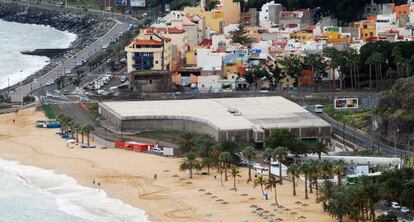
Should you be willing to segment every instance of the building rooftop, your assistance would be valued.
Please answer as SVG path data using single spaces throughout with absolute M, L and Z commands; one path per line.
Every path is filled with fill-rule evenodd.
M 218 130 L 234 130 L 257 129 L 286 128 L 325 127 L 331 126 L 326 122 L 300 106 L 282 97 L 276 96 L 270 97 L 229 98 L 209 99 L 175 100 L 147 101 L 104 102 L 99 105 L 113 113 L 114 115 L 123 120 L 134 119 L 186 119 L 206 123 Z
M 135 45 L 146 46 L 161 46 L 164 44 L 160 41 L 158 41 L 150 39 L 151 40 L 143 39 L 134 39 L 134 43 Z

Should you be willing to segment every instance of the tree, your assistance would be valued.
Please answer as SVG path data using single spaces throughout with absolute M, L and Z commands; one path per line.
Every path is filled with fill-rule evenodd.
M 337 191 L 339 192 L 335 192 L 330 200 L 329 204 L 327 207 L 329 214 L 338 218 L 338 221 L 341 222 L 343 221 L 343 217 L 350 213 L 352 209 L 348 202 L 347 195 L 344 191 Z
M 79 132 L 80 132 L 82 128 L 80 124 L 75 124 L 74 127 L 73 127 L 76 133 L 76 141 L 78 144 L 79 140 Z
M 263 153 L 263 159 L 269 163 L 268 168 L 269 177 L 273 176 L 271 172 L 271 168 L 274 149 L 270 148 L 265 148 L 264 152 Z
M 321 159 L 321 154 L 324 153 L 326 154 L 328 152 L 328 148 L 327 148 L 326 144 L 325 144 L 322 142 L 318 141 L 318 142 L 310 144 L 309 147 L 309 151 L 312 153 L 316 153 L 318 156 L 319 162 Z
M 259 176 L 256 178 L 255 178 L 253 182 L 254 182 L 254 188 L 258 186 L 262 187 L 261 188 L 262 193 L 263 197 L 265 195 L 264 192 L 264 186 L 266 183 L 266 179 L 262 176 L 261 175 Z
M 265 185 L 265 189 L 271 191 L 272 189 L 274 190 L 274 194 L 275 202 L 278 207 L 279 203 L 278 205 L 277 192 L 277 184 L 280 183 L 280 179 L 276 179 L 275 177 L 268 177 L 268 179 L 266 181 Z
M 232 161 L 232 157 L 230 152 L 226 151 L 224 151 L 220 153 L 219 160 L 221 162 L 224 169 L 225 179 L 225 181 L 229 181 L 228 180 L 227 170 L 229 166 L 231 161 Z
M 329 180 L 325 180 L 322 185 L 320 190 L 320 194 L 318 198 L 317 197 L 317 202 L 322 202 L 323 204 L 323 209 L 326 210 L 327 206 L 329 203 L 329 202 L 336 191 L 336 188 L 334 184 Z
M 287 148 L 290 153 L 294 155 L 306 154 L 308 151 L 305 146 L 301 146 L 299 141 L 295 135 L 290 131 L 286 129 L 273 129 L 270 135 L 266 140 L 265 143 L 267 147 L 283 147 Z
M 187 153 L 186 157 L 187 158 L 183 160 L 180 165 L 180 170 L 188 170 L 191 178 L 193 177 L 193 171 L 194 169 L 199 170 L 203 169 L 202 168 L 202 166 L 200 162 L 198 161 L 194 152 L 191 151 Z
M 232 167 L 231 165 L 230 172 L 230 173 L 233 178 L 233 182 L 234 190 L 237 191 L 236 183 L 236 179 L 237 177 L 241 177 L 239 168 L 238 167 L 233 165 Z
M 251 146 L 246 146 L 242 151 L 242 156 L 248 160 L 248 180 L 247 180 L 248 182 L 252 180 L 251 177 L 251 171 L 252 165 L 251 163 L 252 159 L 256 157 L 256 150 Z
M 302 174 L 303 172 L 305 179 L 304 177 L 305 187 L 304 185 L 305 189 L 305 199 L 306 199 L 310 198 L 308 196 L 308 186 L 307 182 L 308 184 L 309 175 L 312 169 L 311 168 L 311 164 L 310 166 L 309 162 L 303 162 L 300 166 L 300 170 Z
M 278 147 L 273 151 L 272 155 L 273 159 L 276 159 L 279 163 L 279 178 L 282 185 L 282 161 L 285 161 L 288 155 L 288 150 L 284 147 Z
M 206 167 L 207 167 L 207 172 L 209 176 L 210 174 L 210 168 L 214 163 L 214 159 L 212 155 L 213 148 L 216 146 L 216 143 L 213 137 L 206 135 L 200 138 L 196 141 L 197 151 L 198 156 L 202 159 L 203 166 Z
M 291 176 L 292 180 L 293 195 L 296 196 L 296 178 L 298 178 L 300 174 L 300 165 L 296 164 L 291 164 L 290 166 L 289 164 L 288 171 Z
M 57 117 L 57 119 L 56 119 L 60 124 L 61 125 L 60 128 L 61 134 L 63 134 L 64 128 L 63 122 L 64 122 L 65 117 L 66 116 L 60 113 Z
M 280 63 L 282 67 L 282 72 L 287 76 L 291 76 L 289 77 L 295 78 L 297 84 L 298 81 L 297 81 L 303 69 L 304 65 L 302 57 L 301 57 L 297 55 L 291 55 L 289 56 L 284 56 L 282 60 Z
M 252 38 L 248 36 L 248 32 L 246 29 L 245 25 L 242 23 L 240 23 L 237 27 L 237 29 L 231 34 L 231 38 L 233 42 L 234 43 L 238 43 L 242 45 L 250 45 L 253 41 L 253 39 Z
M 323 58 L 318 54 L 306 54 L 304 58 L 304 68 L 311 69 L 315 80 L 321 80 L 323 76 L 326 72 L 325 69 L 326 67 L 323 61 Z
M 324 57 L 325 56 L 329 58 L 329 64 L 332 69 L 332 83 L 333 89 L 336 89 L 336 85 L 335 80 L 336 82 L 335 72 L 339 67 L 339 60 L 338 56 L 339 52 L 338 50 L 332 47 L 329 47 L 323 50 Z
M 196 145 L 196 134 L 191 132 L 185 132 L 181 134 L 179 139 L 178 142 L 179 148 L 185 153 L 187 153 L 191 151 L 194 151 L 194 149 Z
M 235 141 L 228 140 L 221 142 L 221 147 L 222 151 L 227 151 L 231 153 L 234 153 L 238 148 L 239 150 L 240 144 Z
M 86 134 L 87 140 L 87 147 L 91 146 L 90 145 L 90 133 L 96 129 L 91 125 L 88 124 L 86 125 L 83 127 L 82 126 L 82 131 Z
M 337 177 L 338 181 L 338 185 L 339 187 L 342 186 L 342 178 L 345 174 L 346 172 L 346 168 L 344 160 L 340 159 L 340 160 L 335 161 L 333 166 L 332 171 Z

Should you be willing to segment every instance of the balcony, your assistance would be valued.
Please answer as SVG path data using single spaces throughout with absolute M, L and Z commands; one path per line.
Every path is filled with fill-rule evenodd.
M 153 64 L 135 64 L 132 66 L 136 69 L 149 69 L 153 68 Z
M 137 55 L 133 56 L 133 59 L 136 61 L 151 61 L 153 60 L 153 56 L 146 56 Z

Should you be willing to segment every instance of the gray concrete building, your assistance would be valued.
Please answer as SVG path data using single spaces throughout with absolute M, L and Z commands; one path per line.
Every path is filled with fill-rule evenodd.
M 230 140 L 242 142 L 251 142 L 262 143 L 270 134 L 273 129 L 290 129 L 299 139 L 304 139 L 319 140 L 329 142 L 331 137 L 331 125 L 300 106 L 282 97 L 276 96 L 271 97 L 228 98 L 210 99 L 174 100 L 146 101 L 104 102 L 99 103 L 99 111 L 105 120 L 119 130 L 132 132 L 149 131 L 176 130 L 189 131 L 208 134 L 214 137 L 218 141 Z

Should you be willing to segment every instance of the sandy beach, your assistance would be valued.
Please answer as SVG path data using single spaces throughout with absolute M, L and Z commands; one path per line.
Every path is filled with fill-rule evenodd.
M 260 187 L 253 189 L 253 183 L 247 184 L 247 169 L 242 169 L 242 177 L 237 180 L 238 191 L 231 190 L 233 183 L 232 177 L 221 186 L 219 174 L 215 180 L 213 174 L 209 176 L 197 174 L 190 180 L 186 172 L 179 171 L 180 159 L 161 157 L 155 155 L 115 149 L 82 149 L 76 145 L 74 149 L 68 149 L 65 140 L 56 135 L 59 129 L 39 129 L 35 127 L 34 122 L 39 119 L 45 119 L 43 113 L 30 109 L 14 113 L 0 115 L 0 158 L 16 160 L 23 164 L 53 170 L 58 173 L 65 174 L 75 178 L 81 185 L 97 187 L 91 183 L 93 179 L 102 183 L 101 188 L 107 192 L 110 197 L 122 200 L 123 202 L 146 211 L 151 221 L 184 221 L 269 221 L 252 212 L 251 205 L 256 205 L 274 214 L 285 221 L 314 221 L 323 222 L 336 220 L 322 211 L 320 205 L 316 203 L 314 194 L 310 194 L 310 198 L 305 201 L 303 183 L 300 183 L 297 189 L 298 196 L 292 196 L 292 184 L 286 180 L 278 189 L 278 195 L 279 203 L 290 210 L 276 210 L 272 207 L 274 192 L 270 193 L 270 200 L 262 200 Z M 294 203 L 298 201 L 305 203 L 305 205 Z M 154 174 L 159 175 L 155 181 Z M 301 216 L 307 219 L 297 219 Z

